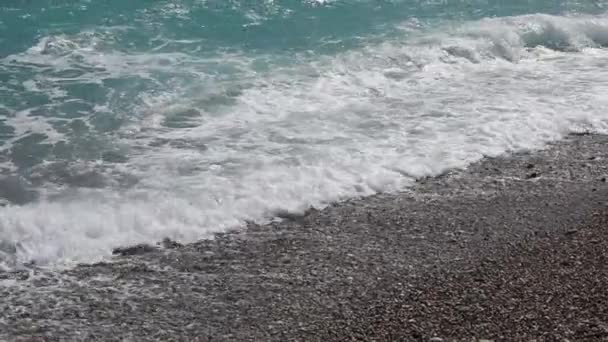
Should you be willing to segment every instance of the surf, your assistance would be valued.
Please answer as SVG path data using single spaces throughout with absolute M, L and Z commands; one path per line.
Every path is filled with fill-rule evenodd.
M 45 35 L 26 48 L 16 48 L 0 60 L 1 72 L 15 80 L 2 85 L 3 94 L 12 99 L 3 103 L 1 167 L 12 187 L 0 210 L 0 257 L 6 270 L 32 263 L 56 267 L 106 259 L 114 247 L 140 243 L 155 243 L 167 237 L 184 243 L 213 237 L 213 233 L 241 227 L 248 221 L 263 223 L 275 219 L 278 213 L 300 213 L 311 207 L 322 208 L 335 201 L 407 189 L 417 178 L 436 175 L 471 164 L 483 157 L 539 147 L 575 131 L 605 132 L 608 126 L 606 88 L 608 17 L 602 13 L 519 14 L 487 18 L 497 6 L 470 20 L 430 17 L 395 19 L 387 29 L 353 33 L 349 38 L 323 39 L 323 48 L 280 46 L 275 49 L 214 41 L 208 37 L 159 38 L 155 47 L 121 46 L 121 34 L 133 34 L 129 26 L 105 26 Z M 303 13 L 338 13 L 344 2 L 301 3 Z M 265 15 L 256 17 L 258 30 L 283 17 L 269 9 L 282 4 L 269 4 Z M 192 13 L 173 7 L 158 13 L 190 20 Z M 241 15 L 250 11 L 237 6 L 231 9 L 220 8 L 213 15 Z M 401 1 L 389 6 L 414 6 Z M 352 6 L 372 6 L 367 1 Z

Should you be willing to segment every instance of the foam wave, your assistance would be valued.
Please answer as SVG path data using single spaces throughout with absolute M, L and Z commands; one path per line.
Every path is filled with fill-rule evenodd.
M 422 64 L 429 62 L 458 62 L 449 58 L 463 58 L 475 63 L 485 60 L 498 58 L 514 62 L 531 57 L 535 57 L 536 49 L 541 48 L 562 52 L 577 52 L 589 48 L 604 48 L 608 42 L 608 21 L 606 16 L 556 16 L 540 14 L 513 17 L 486 19 L 448 29 L 449 35 L 443 32 L 415 34 L 415 38 L 407 43 L 416 45 L 424 51 L 431 49 L 430 53 L 419 57 L 418 62 Z M 437 53 L 434 49 L 440 46 L 446 54 Z M 403 27 L 404 31 L 411 33 L 411 24 Z
M 103 77 L 146 75 L 158 86 L 138 93 L 134 117 L 110 138 L 128 149 L 124 162 L 106 163 L 100 171 L 110 179 L 115 171 L 138 180 L 127 187 L 67 187 L 30 204 L 0 207 L 0 228 L 5 264 L 11 267 L 32 260 L 42 263 L 95 260 L 108 255 L 113 247 L 130 243 L 155 242 L 167 236 L 177 240 L 190 241 L 208 236 L 212 232 L 242 225 L 245 220 L 268 220 L 276 211 L 300 211 L 350 197 L 403 189 L 416 177 L 432 175 L 507 151 L 539 147 L 576 129 L 608 131 L 607 77 L 608 51 L 603 48 L 608 28 L 608 17 L 533 15 L 477 21 L 446 30 L 408 32 L 408 39 L 395 39 L 334 55 L 293 54 L 281 57 L 258 55 L 224 55 L 224 60 L 235 66 L 232 76 L 215 76 L 209 71 L 210 59 L 184 54 L 179 64 L 149 63 L 165 55 L 139 56 L 121 55 L 88 76 Z M 39 63 L 44 55 L 37 48 L 26 53 L 31 63 Z M 97 58 L 80 50 L 80 61 Z M 169 73 L 173 82 L 159 81 Z M 196 82 L 183 75 L 196 75 Z M 216 87 L 204 87 L 212 80 Z

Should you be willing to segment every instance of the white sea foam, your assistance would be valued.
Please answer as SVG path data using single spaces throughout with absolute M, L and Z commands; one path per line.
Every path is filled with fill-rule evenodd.
M 121 166 L 121 172 L 130 174 L 139 181 L 127 188 L 78 189 L 30 204 L 0 208 L 0 236 L 15 245 L 12 253 L 5 252 L 6 264 L 16 265 L 32 259 L 41 262 L 91 261 L 108 255 L 114 246 L 157 241 L 167 236 L 184 241 L 208 237 L 210 233 L 241 225 L 246 220 L 263 221 L 279 210 L 298 211 L 346 198 L 402 189 L 417 177 L 437 174 L 451 168 L 465 167 L 469 162 L 508 151 L 539 147 L 574 130 L 608 131 L 608 68 L 608 51 L 603 48 L 608 42 L 608 17 L 531 15 L 518 17 L 486 20 L 432 32 L 408 32 L 409 38 L 392 40 L 331 56 L 292 55 L 299 63 L 284 63 L 270 71 L 258 72 L 255 66 L 270 56 L 223 56 L 227 64 L 235 66 L 237 78 L 217 79 L 204 72 L 211 59 L 197 61 L 191 56 L 176 56 L 172 63 L 154 63 L 164 56 L 82 56 L 98 59 L 105 73 L 154 77 L 154 68 L 172 71 L 187 74 L 202 83 L 180 82 L 160 93 L 139 94 L 134 119 L 114 138 L 129 148 L 128 162 Z M 26 54 L 32 60 L 38 59 L 35 49 Z M 209 81 L 217 82 L 215 87 L 206 87 Z

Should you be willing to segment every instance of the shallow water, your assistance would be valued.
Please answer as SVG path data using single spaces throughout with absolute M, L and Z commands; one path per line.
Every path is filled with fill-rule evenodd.
M 608 24 L 607 1 L 472 1 L 246 1 L 10 1 L 0 7 L 0 259 L 3 268 L 13 268 L 27 262 L 58 265 L 99 260 L 120 245 L 158 241 L 165 237 L 186 242 L 209 237 L 211 233 L 242 225 L 247 220 L 266 221 L 279 211 L 296 212 L 353 197 L 404 189 L 417 177 L 436 174 L 509 151 L 539 147 L 572 131 L 607 131 L 608 125 Z

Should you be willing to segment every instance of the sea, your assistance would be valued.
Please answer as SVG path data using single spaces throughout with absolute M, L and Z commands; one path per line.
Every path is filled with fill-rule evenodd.
M 213 238 L 214 233 L 245 228 L 248 222 L 263 223 L 341 201 L 382 193 L 404 191 L 417 179 L 462 168 L 483 158 L 542 147 L 571 133 L 608 132 L 608 0 L 85 0 L 2 0 L 0 4 L 0 270 L 13 270 L 29 266 L 62 267 L 108 259 L 115 247 L 157 242 L 167 238 L 184 243 Z

